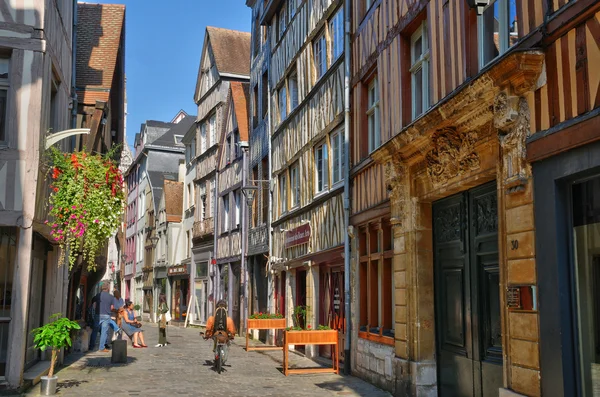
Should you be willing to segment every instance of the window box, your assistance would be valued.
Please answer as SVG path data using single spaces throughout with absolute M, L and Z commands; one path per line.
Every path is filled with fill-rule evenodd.
M 273 318 L 269 319 L 247 319 L 246 346 L 246 351 L 257 350 L 282 350 L 284 346 L 272 346 L 250 347 L 249 344 L 249 335 L 251 329 L 260 330 L 284 330 L 286 327 L 286 318 Z

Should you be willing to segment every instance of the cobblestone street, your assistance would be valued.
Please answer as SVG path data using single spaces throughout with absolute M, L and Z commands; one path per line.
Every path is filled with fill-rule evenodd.
M 247 352 L 242 348 L 243 338 L 237 338 L 230 350 L 230 357 L 221 376 L 212 369 L 212 341 L 204 341 L 199 335 L 199 329 L 169 327 L 168 338 L 171 343 L 168 347 L 156 348 L 158 333 L 156 326 L 145 325 L 147 344 L 151 347 L 144 349 L 135 349 L 128 345 L 129 364 L 125 365 L 110 365 L 110 353 L 91 353 L 70 358 L 71 364 L 62 368 L 58 373 L 59 381 L 59 396 L 157 396 L 174 395 L 207 396 L 328 396 L 332 395 L 382 397 L 388 394 L 357 378 L 329 374 L 284 376 L 281 371 L 281 351 L 267 353 Z M 291 362 L 296 366 L 315 366 L 314 362 L 296 354 L 290 354 Z M 38 396 L 40 387 L 36 384 L 25 396 Z

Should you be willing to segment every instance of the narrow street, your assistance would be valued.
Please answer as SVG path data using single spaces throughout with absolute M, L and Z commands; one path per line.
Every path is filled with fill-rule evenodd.
M 128 345 L 129 364 L 116 365 L 110 364 L 110 353 L 90 353 L 70 358 L 71 364 L 58 371 L 59 385 L 58 396 L 154 396 L 177 395 L 202 396 L 333 396 L 337 395 L 381 397 L 390 395 L 357 378 L 325 374 L 284 376 L 281 371 L 281 351 L 265 353 L 247 352 L 242 348 L 243 338 L 238 338 L 232 346 L 229 359 L 223 373 L 219 375 L 212 369 L 212 342 L 201 339 L 198 328 L 169 327 L 168 339 L 172 343 L 168 347 L 156 348 L 158 333 L 156 326 L 145 324 L 146 341 L 149 347 L 145 349 L 135 349 Z M 314 362 L 298 355 L 290 354 L 295 366 L 315 366 Z M 39 396 L 39 383 L 29 391 L 25 396 Z

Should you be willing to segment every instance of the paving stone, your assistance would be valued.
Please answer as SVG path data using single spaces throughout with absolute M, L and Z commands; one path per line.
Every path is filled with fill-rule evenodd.
M 169 327 L 167 337 L 171 343 L 168 347 L 156 348 L 159 330 L 151 324 L 145 324 L 145 336 L 149 349 L 135 349 L 129 344 L 127 364 L 110 364 L 111 353 L 92 352 L 73 354 L 66 359 L 66 364 L 57 374 L 59 378 L 59 396 L 90 396 L 94 395 L 125 396 L 163 396 L 167 395 L 212 396 L 216 395 L 260 397 L 279 396 L 353 396 L 386 397 L 391 395 L 356 377 L 331 374 L 291 375 L 287 377 L 282 374 L 282 351 L 247 352 L 242 348 L 246 341 L 242 338 L 237 338 L 232 345 L 224 372 L 219 375 L 213 369 L 212 341 L 204 341 L 199 335 L 199 330 L 194 328 Z M 321 365 L 300 355 L 290 353 L 290 359 L 293 367 L 317 367 Z M 39 384 L 24 395 L 29 396 L 39 396 Z

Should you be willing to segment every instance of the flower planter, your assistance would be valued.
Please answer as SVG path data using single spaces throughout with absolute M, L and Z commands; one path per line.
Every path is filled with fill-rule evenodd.
M 257 350 L 280 350 L 284 348 L 277 346 L 272 346 L 250 347 L 249 344 L 249 335 L 251 329 L 262 330 L 271 330 L 286 329 L 286 318 L 274 318 L 272 319 L 247 319 L 246 344 L 246 351 Z
M 284 331 L 284 346 L 283 367 L 285 375 L 294 374 L 321 373 L 334 373 L 339 374 L 339 361 L 338 338 L 338 330 L 314 330 L 312 331 L 305 330 L 301 331 Z M 332 345 L 333 357 L 332 356 L 333 368 L 313 368 L 289 369 L 289 345 Z

